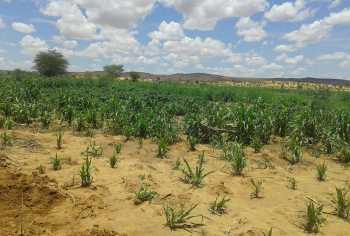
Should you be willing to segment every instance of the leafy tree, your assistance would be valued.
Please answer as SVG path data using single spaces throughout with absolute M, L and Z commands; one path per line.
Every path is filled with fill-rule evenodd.
M 141 75 L 137 72 L 130 72 L 129 75 L 132 81 L 135 82 L 139 80 L 140 76 Z
M 124 65 L 108 65 L 104 67 L 104 71 L 107 75 L 111 76 L 115 76 L 119 77 L 122 72 L 124 71 L 123 66 Z
M 67 60 L 65 59 L 63 55 L 55 50 L 49 50 L 46 52 L 41 52 L 36 55 L 34 61 L 34 69 L 36 70 L 42 75 L 49 77 L 65 74 L 69 64 Z

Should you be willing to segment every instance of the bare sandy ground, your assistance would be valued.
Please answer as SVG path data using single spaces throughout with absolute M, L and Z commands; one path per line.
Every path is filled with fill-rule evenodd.
M 204 235 L 214 236 L 247 235 L 262 235 L 272 227 L 274 235 L 307 235 L 303 228 L 307 198 L 311 198 L 325 205 L 326 221 L 321 228 L 320 235 L 343 236 L 350 235 L 350 224 L 333 215 L 334 207 L 332 203 L 336 186 L 343 187 L 350 182 L 350 173 L 348 169 L 336 161 L 335 157 L 321 155 L 320 160 L 313 157 L 310 151 L 304 150 L 304 162 L 292 167 L 285 161 L 280 159 L 280 143 L 277 138 L 271 144 L 264 147 L 260 153 L 254 153 L 251 148 L 246 148 L 246 155 L 249 161 L 244 177 L 231 176 L 226 162 L 220 159 L 221 152 L 206 145 L 199 145 L 196 151 L 190 153 L 185 142 L 181 142 L 171 147 L 166 159 L 156 159 L 157 145 L 150 140 L 144 140 L 142 148 L 136 140 L 124 141 L 124 137 L 98 134 L 93 138 L 103 149 L 103 155 L 93 159 L 93 185 L 88 188 L 80 187 L 79 169 L 83 159 L 81 152 L 85 150 L 92 138 L 75 136 L 69 131 L 65 131 L 63 150 L 57 150 L 55 132 L 41 132 L 35 133 L 30 129 L 21 128 L 11 131 L 14 138 L 14 144 L 0 151 L 0 235 L 19 235 L 22 231 L 24 235 L 121 235 L 125 236 Z M 190 232 L 180 229 L 173 231 L 166 227 L 163 206 L 166 204 L 190 206 L 199 203 L 193 213 L 203 215 L 203 218 L 194 219 L 194 223 L 204 223 L 201 227 L 193 228 Z M 181 171 L 172 169 L 177 159 L 185 158 L 193 165 L 197 162 L 197 155 L 204 151 L 206 160 L 205 167 L 207 171 L 216 171 L 205 179 L 203 188 L 193 188 L 179 180 L 183 175 Z M 158 194 L 153 201 L 138 205 L 134 204 L 135 193 L 141 185 L 141 178 Z M 212 215 L 208 210 L 208 206 L 218 195 L 229 197 L 227 213 L 221 216 Z M 250 195 L 251 191 L 250 178 L 263 180 L 263 198 L 251 199 Z M 113 151 L 113 144 L 123 144 L 118 167 L 114 169 L 110 168 L 108 160 Z M 325 161 L 328 166 L 328 177 L 326 182 L 319 182 L 316 177 L 316 164 Z M 53 171 L 50 159 L 57 153 L 63 160 L 62 170 Z M 288 177 L 294 177 L 297 181 L 297 190 L 288 189 Z M 44 174 L 39 174 L 37 169 L 41 164 L 46 169 Z

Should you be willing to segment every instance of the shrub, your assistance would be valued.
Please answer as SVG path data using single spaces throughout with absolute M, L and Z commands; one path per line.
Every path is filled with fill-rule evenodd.
M 65 74 L 69 63 L 68 62 L 64 57 L 63 54 L 60 53 L 54 50 L 50 50 L 46 52 L 41 52 L 36 55 L 34 61 L 34 68 L 42 75 L 49 77 Z
M 137 72 L 130 72 L 129 75 L 131 79 L 133 82 L 137 82 L 139 80 L 140 76 L 141 75 Z
M 108 77 L 109 76 L 115 77 L 113 76 L 119 77 L 124 70 L 123 67 L 123 65 L 108 65 L 103 67 L 104 71 Z
M 209 208 L 209 210 L 212 214 L 221 215 L 225 214 L 227 208 L 226 204 L 231 200 L 228 198 L 227 198 L 225 196 L 220 199 L 222 200 L 219 200 L 219 197 L 216 198 L 214 202 L 210 203 Z

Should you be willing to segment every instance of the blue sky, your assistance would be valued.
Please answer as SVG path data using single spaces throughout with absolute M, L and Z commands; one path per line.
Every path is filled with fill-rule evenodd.
M 304 77 L 308 76 L 350 79 L 350 1 L 346 0 L 188 0 L 19 0 L 0 0 L 0 69 L 10 69 L 19 68 L 29 70 L 33 67 L 32 60 L 36 53 L 50 49 L 58 50 L 66 56 L 70 63 L 70 71 L 100 70 L 105 64 L 123 64 L 127 70 L 135 70 L 162 74 L 199 72 L 248 77 Z

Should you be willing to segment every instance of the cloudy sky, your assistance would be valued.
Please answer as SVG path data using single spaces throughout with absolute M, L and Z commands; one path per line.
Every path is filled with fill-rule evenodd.
M 165 74 L 180 72 L 202 72 L 238 76 L 269 77 L 273 76 L 296 77 L 312 76 L 350 79 L 350 0 L 132 0 L 0 0 L 0 69 L 10 69 L 17 68 L 28 69 L 32 68 L 33 55 L 46 49 L 55 49 L 61 52 L 69 59 L 71 71 L 99 70 L 106 64 L 124 64 L 126 69 Z

